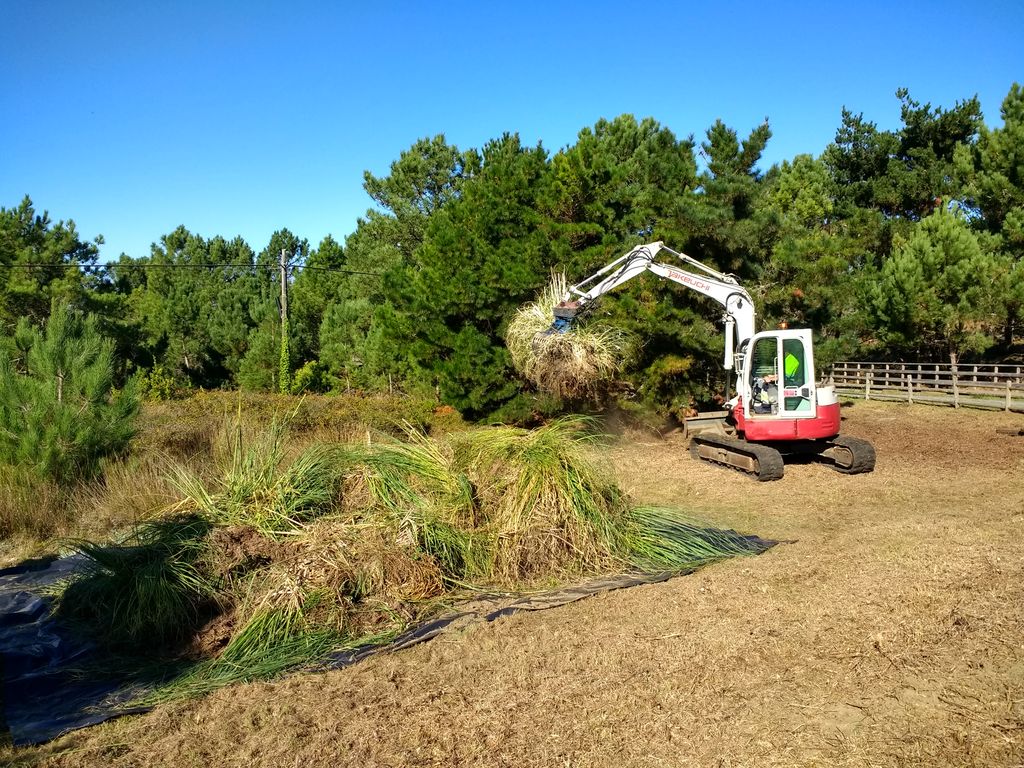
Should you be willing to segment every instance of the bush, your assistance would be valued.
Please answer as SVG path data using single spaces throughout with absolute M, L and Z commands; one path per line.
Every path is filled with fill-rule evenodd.
M 115 392 L 113 342 L 100 335 L 95 316 L 85 316 L 67 307 L 54 308 L 43 332 L 22 319 L 15 334 L 15 353 L 0 351 L 0 463 L 66 487 L 78 480 L 97 476 L 102 458 L 124 451 L 133 435 L 139 400 L 132 385 Z
M 180 396 L 182 388 L 171 374 L 167 372 L 162 365 L 157 365 L 139 374 L 136 378 L 138 395 L 144 400 L 157 401 L 162 401 L 174 399 Z
M 291 379 L 290 388 L 290 394 L 297 395 L 308 393 L 323 393 L 329 391 L 331 386 L 327 366 L 317 360 L 307 362 L 295 372 Z

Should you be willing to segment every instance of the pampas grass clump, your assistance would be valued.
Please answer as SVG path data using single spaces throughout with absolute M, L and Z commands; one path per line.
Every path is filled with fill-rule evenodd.
M 506 344 L 518 372 L 541 390 L 565 399 L 578 399 L 598 394 L 602 385 L 614 378 L 630 358 L 634 346 L 633 339 L 620 329 L 599 325 L 576 325 L 564 332 L 549 332 L 554 318 L 553 309 L 568 294 L 565 274 L 554 274 L 551 281 L 534 302 L 529 303 L 517 310 L 506 331 Z
M 455 456 L 475 487 L 480 507 L 479 524 L 489 543 L 489 571 L 481 575 L 489 582 L 512 586 L 531 579 L 615 570 L 624 564 L 618 559 L 619 539 L 617 523 L 629 503 L 605 467 L 597 465 L 590 447 L 596 438 L 591 420 L 578 417 L 562 418 L 532 431 L 508 427 L 486 427 L 455 435 Z

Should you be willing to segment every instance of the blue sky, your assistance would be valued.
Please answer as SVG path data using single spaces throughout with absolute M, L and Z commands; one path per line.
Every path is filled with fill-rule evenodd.
M 101 260 L 149 254 L 149 245 L 180 224 L 206 237 L 242 235 L 257 251 L 283 226 L 315 243 L 329 233 L 342 240 L 371 203 L 361 186 L 364 169 L 379 175 L 418 138 L 441 133 L 461 148 L 479 147 L 507 130 L 553 151 L 573 142 L 580 128 L 623 113 L 653 117 L 682 137 L 695 133 L 698 140 L 717 117 L 744 134 L 768 116 L 773 132 L 762 167 L 806 151 L 817 155 L 833 139 L 843 105 L 886 128 L 899 127 L 898 87 L 907 86 L 916 100 L 946 107 L 977 94 L 989 125 L 1000 125 L 999 106 L 1013 81 L 1024 82 L 1024 2 L 791 3 L 461 2 L 87 2 L 9 0 L 0 7 L 0 61 L 4 83 L 0 124 L 0 206 L 13 207 L 27 194 L 55 219 L 74 219 L 83 238 L 105 237 Z

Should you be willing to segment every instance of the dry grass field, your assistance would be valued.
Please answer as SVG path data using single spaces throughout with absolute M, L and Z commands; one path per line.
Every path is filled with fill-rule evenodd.
M 728 766 L 1022 765 L 1024 751 L 1024 438 L 998 434 L 997 428 L 1024 428 L 1020 415 L 858 402 L 844 410 L 846 432 L 874 441 L 879 455 L 875 473 L 849 477 L 814 464 L 788 466 L 783 481 L 765 484 L 689 459 L 684 446 L 644 435 L 623 434 L 612 450 L 621 483 L 642 501 L 682 506 L 717 524 L 788 542 L 757 558 L 734 559 L 665 583 L 612 592 L 557 609 L 517 614 L 340 671 L 227 688 L 200 700 L 163 706 L 153 712 L 67 735 L 41 748 L 0 752 L 0 759 L 16 765 L 95 766 Z

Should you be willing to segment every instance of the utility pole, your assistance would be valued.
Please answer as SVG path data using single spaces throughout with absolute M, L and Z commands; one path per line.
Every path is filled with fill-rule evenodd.
M 286 340 L 286 336 L 284 332 L 288 315 L 288 303 L 287 282 L 288 264 L 287 259 L 288 255 L 286 249 L 282 249 L 280 253 L 280 282 L 281 296 L 280 307 L 282 326 L 282 341 Z
M 283 248 L 280 253 L 280 287 L 281 291 L 280 306 L 281 328 L 281 346 L 279 390 L 283 393 L 288 393 L 290 382 L 290 365 L 288 307 L 288 252 Z

